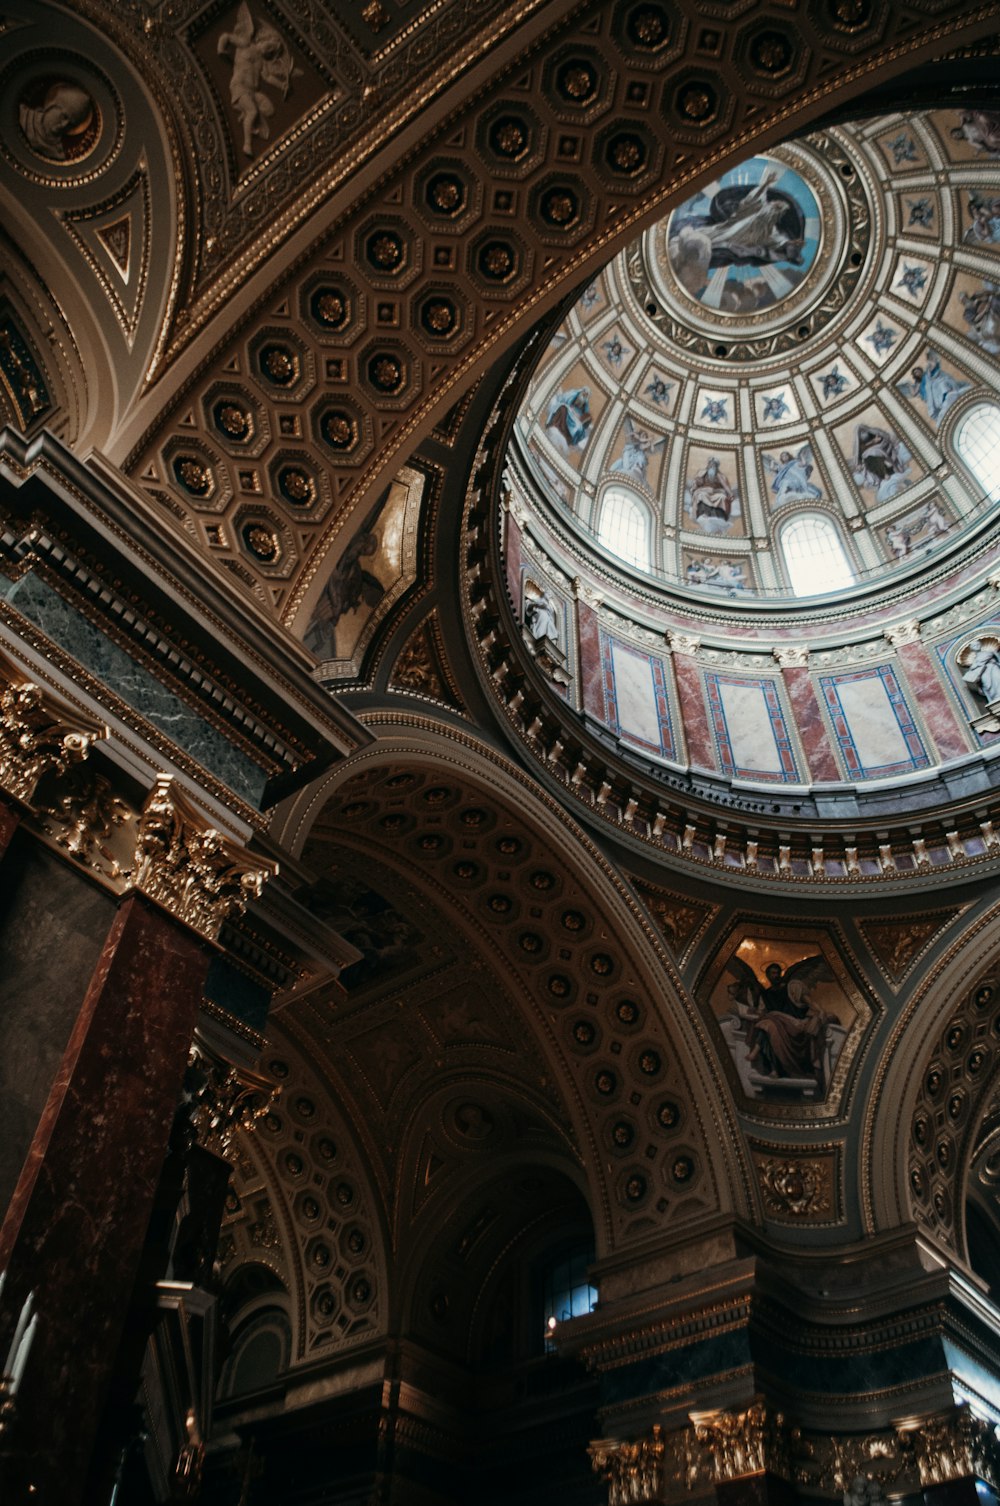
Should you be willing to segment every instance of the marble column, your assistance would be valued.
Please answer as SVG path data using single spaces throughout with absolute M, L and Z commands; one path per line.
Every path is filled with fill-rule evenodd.
M 24 1302 L 32 1292 L 37 1326 L 16 1395 L 16 1410 L 0 1461 L 0 1482 L 6 1480 L 8 1502 L 43 1501 L 49 1506 L 75 1506 L 83 1500 L 84 1481 L 167 1146 L 210 957 L 209 947 L 185 926 L 140 895 L 129 892 L 118 907 L 64 1053 L 0 1234 L 0 1269 L 7 1270 L 0 1321 L 0 1355 L 5 1354 Z

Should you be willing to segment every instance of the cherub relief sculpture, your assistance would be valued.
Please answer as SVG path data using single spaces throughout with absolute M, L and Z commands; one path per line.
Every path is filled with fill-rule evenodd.
M 289 98 L 293 78 L 303 71 L 296 67 L 287 44 L 276 28 L 267 23 L 257 24 L 244 0 L 237 13 L 237 24 L 233 31 L 223 33 L 218 40 L 218 53 L 232 57 L 232 74 L 230 82 L 230 95 L 243 129 L 242 150 L 247 157 L 254 156 L 253 137 L 267 139 L 270 133 L 269 118 L 274 114 L 275 104 L 264 91 L 264 87 L 280 90 L 282 100 Z

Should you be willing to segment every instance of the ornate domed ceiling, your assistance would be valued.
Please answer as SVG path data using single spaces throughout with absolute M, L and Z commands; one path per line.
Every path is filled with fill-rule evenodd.
M 534 488 L 586 540 L 667 584 L 714 600 L 785 599 L 867 585 L 951 553 L 993 510 L 986 481 L 955 453 L 962 425 L 1000 386 L 1000 113 L 951 110 L 841 125 L 771 150 L 716 178 L 637 240 L 586 288 L 551 340 L 523 402 L 515 428 Z M 810 550 L 823 561 L 808 574 Z

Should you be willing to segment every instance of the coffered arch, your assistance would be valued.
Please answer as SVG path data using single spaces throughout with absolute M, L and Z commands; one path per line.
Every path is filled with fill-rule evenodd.
M 274 591 L 275 611 L 289 625 L 307 620 L 324 560 L 340 551 L 344 527 L 374 500 L 401 459 L 489 364 L 645 224 L 683 197 L 699 180 L 858 96 L 876 65 L 884 78 L 989 32 L 992 12 L 941 11 L 932 23 L 875 4 L 842 19 L 835 5 L 768 17 L 764 7 L 732 33 L 704 26 L 682 6 L 586 6 L 555 26 L 546 39 L 464 99 L 396 170 L 375 180 L 359 176 L 354 201 L 330 222 L 328 197 L 321 195 L 310 228 L 322 227 L 273 292 L 260 283 L 261 302 L 247 315 L 248 283 L 242 284 L 240 325 L 213 323 L 212 354 L 196 376 L 179 361 L 171 379 L 135 409 L 112 453 L 161 506 L 168 495 L 197 514 L 197 502 L 169 477 L 169 452 L 182 430 L 215 446 L 220 469 L 236 470 L 250 434 L 296 433 L 330 473 L 334 505 L 302 526 L 295 568 Z M 292 320 L 307 334 L 322 381 L 303 396 L 261 376 L 250 345 L 260 320 L 271 327 Z M 219 433 L 212 397 L 220 381 L 251 417 L 238 434 Z M 215 304 L 206 298 L 186 327 L 193 338 Z M 530 87 L 533 101 L 517 106 Z
M 1000 1079 L 1000 950 L 995 931 L 998 908 L 995 904 L 978 915 L 902 1008 L 883 1053 L 873 1090 L 861 1148 L 863 1196 L 872 1233 L 912 1220 L 949 1254 L 965 1261 L 968 1255 L 965 1221 L 966 1187 L 972 1163 L 983 1149 L 983 1128 Z
M 438 907 L 452 948 L 457 940 L 475 970 L 456 997 L 456 1044 L 469 1038 L 468 1012 L 491 1000 L 505 1020 L 477 1028 L 482 1047 L 493 1033 L 521 1039 L 528 1080 L 554 1104 L 586 1175 L 600 1253 L 608 1253 L 651 1231 L 666 1217 L 681 1223 L 725 1211 L 749 1217 L 751 1202 L 731 1102 L 709 1037 L 664 948 L 640 916 L 626 886 L 582 831 L 503 759 L 465 734 L 420 730 L 387 735 L 281 809 L 275 831 L 313 873 L 357 871 L 356 864 L 420 885 L 420 898 Z M 442 1055 L 451 1028 L 438 1001 L 424 1042 L 411 1042 L 412 1054 Z M 326 911 L 328 920 L 351 938 L 350 917 Z M 395 1088 L 384 1095 L 391 1111 Z

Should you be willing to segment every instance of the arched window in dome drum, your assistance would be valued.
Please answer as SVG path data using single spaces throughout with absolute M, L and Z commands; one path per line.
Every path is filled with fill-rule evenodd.
M 623 489 L 609 488 L 604 497 L 599 517 L 598 534 L 599 543 L 622 560 L 645 569 L 650 569 L 650 555 L 648 531 L 648 516 L 646 510 L 633 494 Z
M 835 525 L 822 514 L 797 515 L 782 528 L 780 536 L 781 547 L 790 584 L 796 597 L 816 595 L 843 589 L 853 584 L 855 576 Z
M 952 441 L 954 451 L 971 476 L 984 501 L 992 503 L 1000 500 L 1000 404 L 985 401 L 976 404 L 967 410 L 957 424 Z

